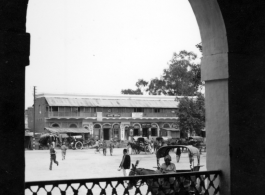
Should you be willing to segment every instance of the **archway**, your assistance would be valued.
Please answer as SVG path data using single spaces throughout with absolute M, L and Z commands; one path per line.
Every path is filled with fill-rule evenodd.
M 69 128 L 77 128 L 77 125 L 75 124 L 71 124 L 70 123 Z
M 259 183 L 264 183 L 264 160 L 260 160 L 260 156 L 264 151 L 264 146 L 259 146 L 265 135 L 261 130 L 265 125 L 262 119 L 264 106 L 263 99 L 263 94 L 264 73 L 264 46 L 263 35 L 265 31 L 263 22 L 264 14 L 264 5 L 259 1 L 239 1 L 195 0 L 189 0 L 197 18 L 201 33 L 204 56 L 202 70 L 202 77 L 206 84 L 206 112 L 207 120 L 206 124 L 207 138 L 207 170 L 218 169 L 223 170 L 222 181 L 222 194 L 238 194 L 252 190 L 253 195 L 264 189 Z M 6 166 L 2 173 L 7 183 L 2 186 L 14 186 L 8 189 L 9 193 L 21 192 L 24 188 L 24 151 L 19 149 L 23 140 L 19 130 L 24 129 L 24 97 L 25 65 L 29 65 L 29 36 L 26 32 L 25 26 L 27 5 L 28 1 L 9 0 L 0 2 L 2 8 L 0 20 L 2 43 L 6 47 L 1 47 L 1 56 L 0 83 L 3 96 L 0 100 L 1 107 L 0 111 L 1 115 L 0 129 L 4 135 L 0 139 L 1 146 L 6 149 L 0 151 L 1 156 L 5 156 Z M 250 149 L 247 145 L 249 138 L 257 140 Z M 20 166 L 14 166 L 13 159 L 21 159 Z M 13 137 L 14 141 L 10 144 L 5 137 Z M 250 170 L 245 169 L 248 162 L 253 165 Z M 15 113 L 9 108 L 15 107 L 19 110 Z M 255 147 L 257 154 L 252 154 Z M 246 180 L 251 182 L 244 186 Z M 229 51 L 228 46 L 227 36 L 229 41 Z M 9 151 L 8 156 L 4 151 Z M 222 137 L 222 141 L 216 140 Z M 230 177 L 233 183 L 231 187 Z M 248 134 L 250 127 L 252 131 Z M 231 106 L 228 108 L 228 101 Z M 14 137 L 15 132 L 18 136 Z M 244 95 L 247 90 L 248 94 Z M 224 24 L 225 19 L 226 29 Z
M 56 128 L 60 128 L 60 125 L 56 123 L 53 123 L 51 126 L 51 127 Z

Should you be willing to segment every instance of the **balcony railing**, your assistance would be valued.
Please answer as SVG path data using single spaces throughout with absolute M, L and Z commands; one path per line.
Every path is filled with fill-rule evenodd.
M 59 194 L 63 195 L 68 194 L 85 194 L 89 195 L 96 194 L 108 194 L 112 195 L 123 194 L 171 194 L 210 195 L 220 194 L 220 184 L 219 177 L 222 171 L 201 171 L 197 172 L 189 172 L 172 174 L 154 175 L 147 175 L 124 177 L 104 178 L 82 179 L 65 180 L 43 181 L 25 182 L 25 195 L 48 195 L 52 194 L 55 195 Z
M 176 117 L 176 114 L 174 113 L 143 113 L 143 117 Z
M 73 112 L 63 112 L 51 111 L 53 112 L 48 112 L 48 117 L 82 117 L 80 118 L 87 117 L 97 117 L 97 113 L 91 113 Z M 141 117 L 176 117 L 176 114 L 172 113 L 143 113 Z M 103 111 L 103 117 L 132 117 L 132 113 L 104 113 Z

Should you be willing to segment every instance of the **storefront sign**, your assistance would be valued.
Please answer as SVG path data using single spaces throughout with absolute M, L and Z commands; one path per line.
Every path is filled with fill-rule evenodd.
M 144 123 L 143 125 L 142 123 L 142 128 L 150 128 L 151 127 L 151 123 Z
M 132 118 L 142 118 L 143 117 L 143 113 L 139 113 L 141 112 L 137 113 L 132 113 Z
M 106 117 L 120 117 L 122 115 L 118 114 L 106 114 Z
M 97 121 L 102 121 L 102 112 L 97 112 Z

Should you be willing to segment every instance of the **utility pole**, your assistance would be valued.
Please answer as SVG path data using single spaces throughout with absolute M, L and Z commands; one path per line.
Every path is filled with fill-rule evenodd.
M 34 90 L 33 94 L 34 98 L 33 111 L 33 127 L 34 129 L 33 134 L 34 139 L 35 137 L 35 107 L 36 109 L 35 104 L 35 100 L 36 90 L 36 86 L 34 86 Z

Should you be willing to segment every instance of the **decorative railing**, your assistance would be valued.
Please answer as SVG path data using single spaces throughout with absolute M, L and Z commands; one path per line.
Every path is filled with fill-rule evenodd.
M 25 182 L 25 195 L 53 195 L 62 194 L 60 195 L 72 194 L 76 195 L 78 194 L 97 195 L 101 194 L 102 195 L 109 194 L 113 195 L 122 194 L 167 194 L 212 195 L 220 194 L 220 185 L 219 176 L 221 175 L 221 171 L 201 171 L 197 172 L 186 172 L 173 174 L 153 175 L 145 175 L 125 177 L 102 178 L 84 179 L 63 180 L 39 181 Z

